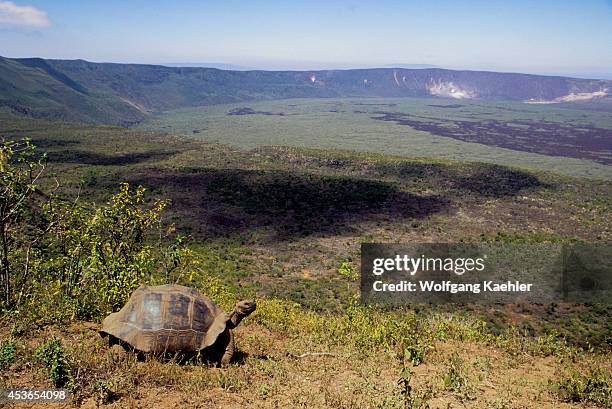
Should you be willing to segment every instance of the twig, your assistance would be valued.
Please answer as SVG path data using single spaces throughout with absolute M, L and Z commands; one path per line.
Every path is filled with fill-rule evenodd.
M 335 356 L 335 354 L 327 352 L 307 352 L 300 355 L 296 355 L 292 354 L 293 357 L 298 359 L 307 357 L 312 356 Z

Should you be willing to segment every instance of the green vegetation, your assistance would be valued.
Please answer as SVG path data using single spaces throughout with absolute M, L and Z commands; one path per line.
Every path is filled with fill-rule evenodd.
M 51 319 L 65 317 L 88 318 L 120 309 L 134 289 L 144 282 L 152 282 L 151 273 L 155 272 L 165 280 L 180 276 L 181 264 L 191 252 L 182 245 L 182 238 L 178 237 L 176 243 L 165 245 L 168 229 L 160 222 L 160 214 L 167 205 L 166 201 L 158 200 L 146 205 L 142 186 L 132 191 L 127 183 L 121 184 L 119 192 L 104 206 L 82 203 L 78 196 L 72 200 L 62 200 L 57 192 L 47 193 L 38 186 L 46 166 L 43 159 L 34 157 L 34 148 L 27 139 L 22 142 L 4 142 L 0 149 L 3 193 L 0 203 L 0 224 L 2 296 L 0 308 L 8 312 L 37 305 L 38 318 Z
M 354 281 L 358 280 L 359 278 L 359 274 L 356 267 L 350 261 L 346 260 L 348 261 L 342 261 L 338 269 L 338 273 L 342 276 L 349 280 Z
M 612 403 L 612 372 L 592 363 L 585 368 L 570 367 L 557 376 L 557 378 L 549 382 L 552 392 L 565 401 L 574 402 L 588 402 L 600 405 L 603 407 L 609 407 Z
M 53 386 L 58 387 L 65 387 L 71 380 L 70 367 L 65 355 L 60 339 L 54 338 L 37 348 L 34 352 L 35 358 L 43 364 L 46 373 Z
M 209 142 L 226 144 L 249 149 L 265 146 L 276 145 L 311 148 L 345 150 L 411 157 L 476 161 L 532 169 L 542 169 L 570 175 L 610 179 L 612 174 L 608 166 L 588 160 L 567 157 L 567 152 L 552 156 L 530 152 L 521 152 L 492 145 L 498 132 L 496 128 L 486 129 L 493 118 L 500 123 L 537 123 L 542 120 L 549 124 L 579 129 L 592 126 L 600 128 L 609 134 L 612 130 L 612 122 L 608 113 L 546 106 L 536 106 L 513 102 L 461 101 L 459 109 L 440 108 L 454 101 L 413 98 L 372 98 L 368 99 L 305 99 L 257 102 L 181 109 L 148 116 L 139 126 L 144 129 L 182 134 Z M 435 134 L 431 131 L 419 130 L 393 122 L 377 120 L 385 112 L 405 114 L 424 122 L 440 123 L 455 129 L 452 122 L 479 122 L 483 128 L 482 133 L 490 136 L 493 142 L 472 138 L 472 143 Z M 279 113 L 284 115 L 247 114 L 243 115 L 227 115 L 233 111 L 246 105 L 256 112 Z M 552 129 L 546 134 L 553 138 L 558 134 Z M 523 136 L 518 135 L 511 140 L 523 141 Z
M 10 338 L 3 341 L 0 345 L 0 371 L 8 368 L 15 360 L 16 349 L 14 340 Z
M 455 393 L 463 400 L 474 400 L 476 391 L 471 384 L 467 374 L 465 373 L 466 369 L 466 363 L 455 353 L 449 358 L 447 366 L 447 372 L 443 379 L 444 385 L 446 389 Z
M 49 155 L 44 162 L 35 150 L 25 161 L 5 160 L 4 165 L 14 176 L 27 167 L 45 165 L 45 172 L 35 183 L 13 177 L 8 184 L 28 186 L 29 199 L 11 225 L 20 243 L 36 242 L 28 257 L 28 279 L 20 281 L 27 256 L 16 241 L 9 247 L 10 274 L 13 291 L 1 316 L 0 387 L 18 386 L 22 382 L 38 386 L 63 385 L 72 391 L 73 403 L 126 404 L 137 399 L 159 406 L 227 402 L 244 406 L 319 407 L 445 407 L 457 404 L 497 407 L 511 401 L 515 406 L 538 407 L 549 401 L 588 402 L 605 407 L 609 377 L 609 309 L 605 306 L 511 306 L 487 309 L 471 306 L 388 308 L 362 306 L 356 301 L 358 246 L 363 241 L 462 241 L 466 242 L 553 243 L 577 240 L 600 242 L 610 241 L 609 216 L 610 191 L 608 182 L 489 164 L 407 158 L 370 153 L 263 146 L 249 151 L 141 130 L 27 122 L 12 118 L 2 133 L 15 141 L 27 136 Z M 117 309 L 136 285 L 176 282 L 202 290 L 227 310 L 241 297 L 258 296 L 258 310 L 235 331 L 239 350 L 236 362 L 228 370 L 148 358 L 139 363 L 133 354 L 118 362 L 94 329 L 107 312 Z M 577 369 L 591 365 L 586 379 L 547 372 L 547 368 L 562 369 L 569 361 Z

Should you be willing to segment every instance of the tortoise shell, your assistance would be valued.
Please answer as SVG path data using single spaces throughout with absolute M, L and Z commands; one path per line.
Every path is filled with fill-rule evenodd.
M 188 287 L 170 284 L 158 286 L 143 286 L 134 291 L 129 300 L 121 310 L 106 317 L 103 322 L 101 333 L 111 335 L 122 341 L 131 345 L 134 349 L 144 352 L 162 353 L 183 352 L 195 352 L 213 345 L 217 339 L 227 328 L 228 315 L 219 308 L 211 299 Z

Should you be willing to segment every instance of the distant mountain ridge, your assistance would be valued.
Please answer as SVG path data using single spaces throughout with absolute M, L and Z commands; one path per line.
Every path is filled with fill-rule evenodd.
M 210 68 L 214 68 L 223 70 L 244 71 L 256 70 L 256 68 L 249 66 L 236 65 L 232 64 L 220 63 L 209 63 L 205 62 L 199 63 L 188 62 L 184 63 L 167 63 L 153 64 L 158 65 L 170 67 L 193 67 Z
M 536 103 L 553 103 L 561 101 L 577 101 L 609 96 L 612 91 L 612 81 L 480 71 L 462 71 L 433 68 L 415 69 L 393 68 L 305 71 L 236 71 L 197 67 L 171 67 L 154 65 L 95 63 L 79 60 L 48 60 L 39 58 L 13 59 L 0 57 L 0 109 L 23 115 L 70 121 L 126 125 L 139 122 L 150 112 L 197 106 L 248 101 L 293 98 L 368 97 L 434 97 L 521 101 Z

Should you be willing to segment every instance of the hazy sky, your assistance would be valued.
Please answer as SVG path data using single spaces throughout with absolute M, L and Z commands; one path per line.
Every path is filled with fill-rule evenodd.
M 156 63 L 213 62 L 281 69 L 304 69 L 358 66 L 382 66 L 394 64 L 432 64 L 445 67 L 564 74 L 612 73 L 612 0 L 498 1 L 399 1 L 387 0 L 365 1 L 293 1 L 223 0 L 209 1 L 73 0 L 51 1 L 17 0 L 13 2 L 0 0 L 0 55 L 11 57 L 39 56 L 49 58 L 84 59 L 96 61 Z

